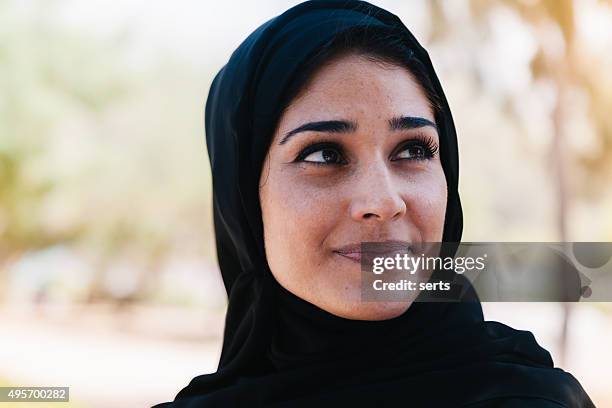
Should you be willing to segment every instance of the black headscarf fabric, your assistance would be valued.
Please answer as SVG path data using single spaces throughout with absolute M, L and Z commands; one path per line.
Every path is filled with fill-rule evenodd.
M 593 405 L 576 379 L 565 371 L 555 368 L 549 353 L 538 345 L 530 332 L 517 330 L 496 322 L 485 322 L 480 303 L 416 302 L 402 315 L 385 321 L 360 321 L 337 317 L 294 295 L 276 282 L 266 261 L 258 186 L 263 162 L 282 109 L 282 97 L 300 67 L 324 44 L 341 31 L 360 26 L 388 27 L 399 32 L 424 66 L 442 102 L 442 112 L 435 118 L 439 129 L 441 159 L 448 187 L 448 199 L 443 237 L 446 242 L 461 242 L 462 213 L 458 190 L 458 154 L 456 133 L 448 104 L 427 53 L 395 15 L 363 1 L 321 0 L 302 3 L 263 24 L 242 43 L 213 80 L 205 110 L 206 138 L 213 176 L 213 208 L 218 260 L 229 299 L 222 352 L 217 372 L 196 377 L 172 401 L 155 407 L 316 406 L 402 406 L 420 407 L 495 406 L 511 401 L 519 406 L 589 407 Z

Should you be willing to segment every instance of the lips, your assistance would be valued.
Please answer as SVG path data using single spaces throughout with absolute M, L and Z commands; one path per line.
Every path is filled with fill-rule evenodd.
M 362 256 L 366 256 L 369 258 L 379 256 L 393 256 L 396 254 L 410 252 L 410 243 L 406 241 L 391 240 L 393 241 L 374 242 L 372 241 L 363 241 L 369 244 L 380 244 L 378 245 L 367 245 L 367 250 L 362 252 L 361 243 L 357 244 L 350 244 L 333 251 L 334 252 L 341 256 L 356 262 L 361 262 Z
M 361 262 L 361 256 L 362 254 L 358 252 L 359 253 L 345 253 L 334 251 L 337 254 L 348 259 L 356 262 L 359 263 Z

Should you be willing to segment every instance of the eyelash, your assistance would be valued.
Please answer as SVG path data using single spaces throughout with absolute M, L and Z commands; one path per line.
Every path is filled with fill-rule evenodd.
M 438 146 L 430 136 L 418 134 L 406 140 L 405 140 L 395 154 L 398 154 L 410 147 L 419 147 L 423 148 L 423 156 L 416 158 L 406 158 L 394 159 L 397 160 L 407 160 L 412 161 L 429 160 L 435 157 L 438 150 Z M 347 164 L 345 159 L 340 163 L 317 162 L 309 161 L 305 161 L 304 159 L 313 153 L 324 150 L 335 150 L 342 158 L 343 154 L 343 149 L 338 143 L 326 140 L 314 143 L 307 146 L 299 153 L 294 162 L 302 162 L 314 165 L 325 166 L 335 165 L 337 166 Z

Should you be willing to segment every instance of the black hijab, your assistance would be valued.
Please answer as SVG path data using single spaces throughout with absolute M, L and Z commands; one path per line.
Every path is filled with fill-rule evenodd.
M 264 252 L 263 229 L 258 187 L 262 165 L 283 106 L 283 93 L 290 85 L 300 67 L 324 44 L 341 31 L 360 26 L 386 27 L 400 32 L 407 45 L 424 66 L 435 89 L 441 98 L 441 112 L 436 118 L 440 136 L 440 153 L 448 188 L 448 199 L 443 237 L 444 242 L 461 242 L 462 213 L 458 190 L 458 154 L 456 134 L 449 106 L 427 53 L 395 15 L 363 1 L 317 0 L 300 4 L 263 24 L 242 43 L 214 79 L 210 89 L 205 112 L 207 146 L 213 174 L 213 208 L 218 260 L 229 299 L 222 352 L 217 372 L 196 377 L 171 401 L 155 407 L 310 406 L 361 406 L 405 404 L 412 407 L 479 406 L 508 399 L 525 402 L 547 402 L 551 406 L 584 407 L 593 405 L 576 379 L 564 371 L 554 368 L 550 354 L 538 345 L 530 332 L 515 330 L 498 322 L 484 322 L 480 301 L 458 303 L 442 302 L 416 302 L 402 315 L 385 321 L 359 321 L 337 317 L 292 294 L 277 283 L 270 272 Z

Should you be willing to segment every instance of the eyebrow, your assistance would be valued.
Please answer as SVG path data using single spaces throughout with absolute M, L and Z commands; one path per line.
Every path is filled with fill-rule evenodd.
M 309 131 L 333 133 L 345 133 L 354 132 L 358 127 L 355 122 L 343 120 L 330 120 L 328 121 L 318 121 L 305 123 L 294 129 L 286 133 L 279 143 L 279 145 L 285 144 L 291 137 L 299 133 Z M 427 126 L 432 127 L 437 130 L 436 124 L 425 118 L 408 116 L 394 117 L 388 121 L 391 131 L 414 129 Z
M 337 120 L 331 120 L 329 121 L 324 121 L 308 122 L 286 133 L 282 140 L 278 143 L 282 145 L 287 142 L 287 140 L 296 134 L 302 132 L 310 131 L 334 133 L 346 133 L 355 131 L 357 128 L 357 124 L 351 121 Z
M 432 127 L 437 131 L 438 130 L 437 125 L 433 122 L 425 118 L 421 117 L 402 116 L 390 119 L 389 122 L 391 130 L 404 130 L 425 127 L 427 126 Z

